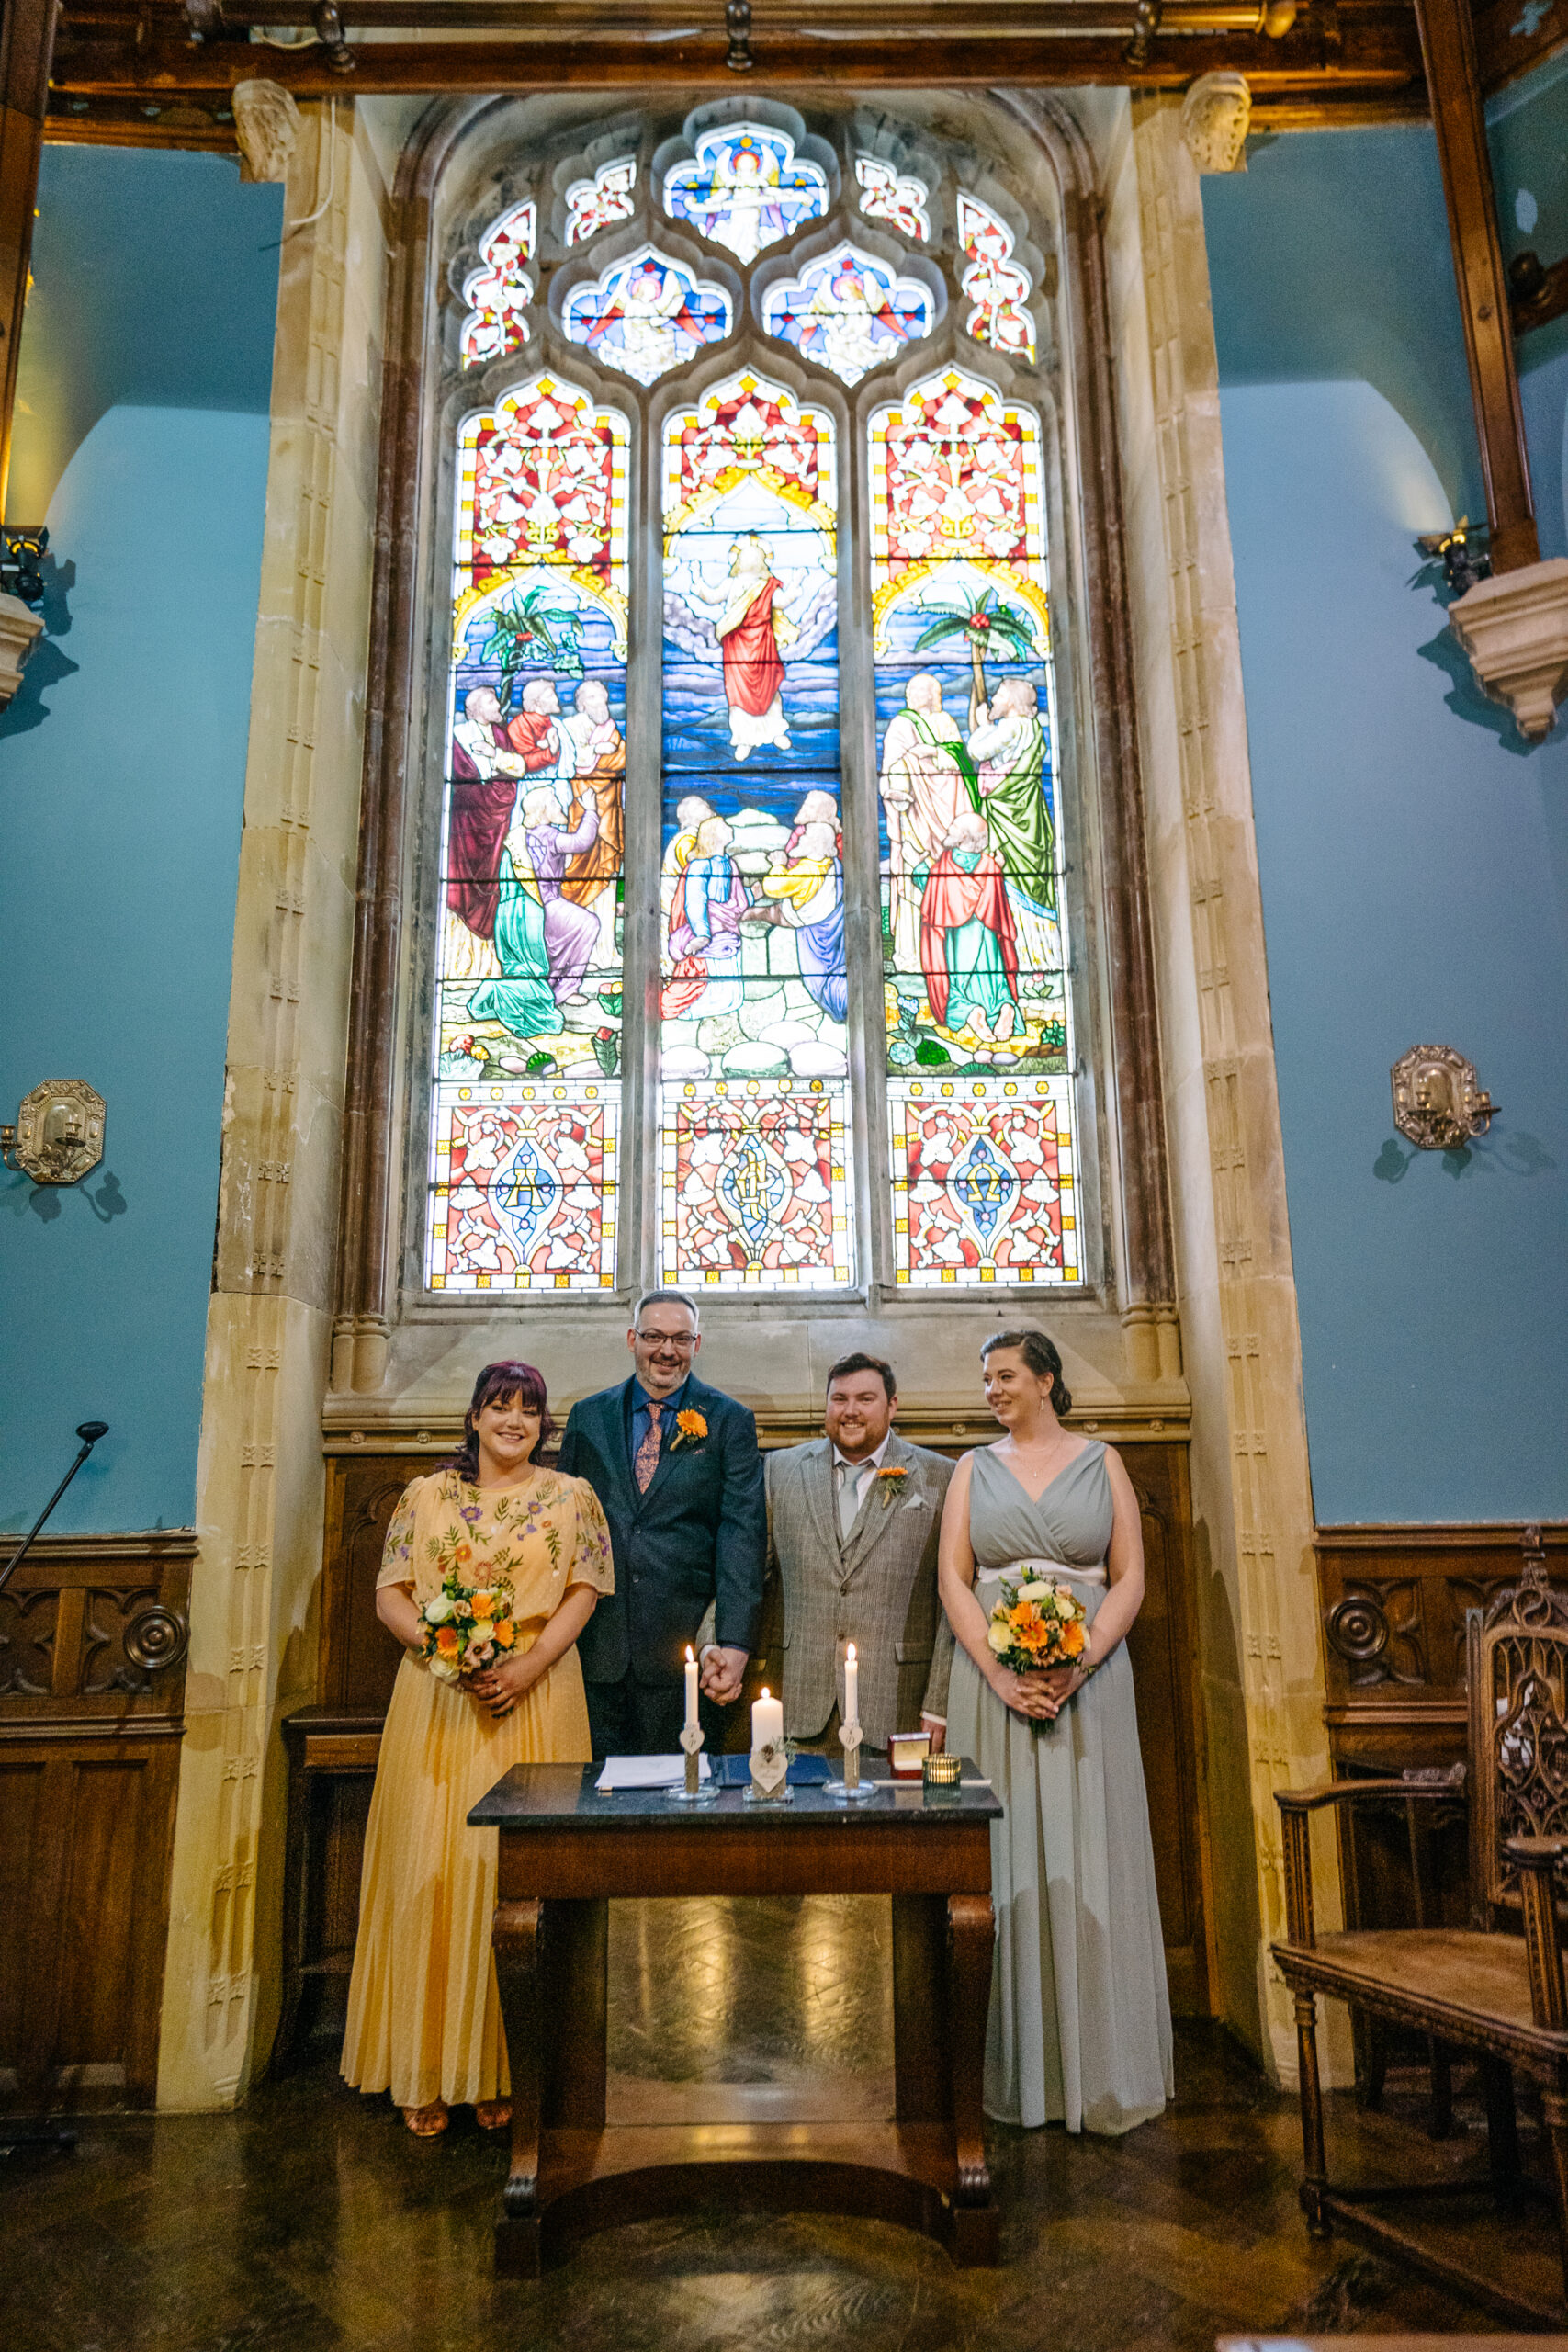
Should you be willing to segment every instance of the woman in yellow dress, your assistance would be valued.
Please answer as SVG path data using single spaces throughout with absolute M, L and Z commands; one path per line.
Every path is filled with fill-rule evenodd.
M 510 2079 L 491 1948 L 499 1832 L 468 1828 L 467 1813 L 514 1763 L 589 1761 L 592 1750 L 577 1640 L 601 1594 L 615 1589 L 610 1536 L 601 1507 L 586 1482 L 540 1467 L 538 1456 L 552 1430 L 543 1377 L 529 1364 L 503 1361 L 481 1371 L 465 1420 L 465 1444 L 452 1464 L 410 1485 L 390 1523 L 378 1584 L 377 1612 L 405 1648 L 387 1716 L 368 1821 L 342 2070 L 348 2082 L 369 2093 L 389 2090 L 412 2132 L 428 2137 L 445 2130 L 450 2105 L 471 2102 L 484 2129 L 510 2121 Z M 443 1681 L 423 1663 L 420 1611 L 454 1567 L 475 1589 L 502 1580 L 513 1588 L 517 1640 L 511 1657 L 472 1677 Z

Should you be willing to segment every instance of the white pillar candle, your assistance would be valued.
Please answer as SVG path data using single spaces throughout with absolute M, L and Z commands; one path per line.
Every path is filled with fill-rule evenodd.
M 781 1702 L 771 1697 L 765 1686 L 752 1708 L 752 1752 L 771 1744 L 782 1744 L 784 1739 L 784 1713 Z
M 858 1663 L 855 1645 L 852 1641 L 847 1647 L 845 1661 L 845 1682 L 843 1720 L 846 1724 L 858 1722 Z
M 699 1669 L 692 1647 L 687 1645 L 684 1671 L 685 1701 L 685 1726 L 687 1730 L 698 1729 Z

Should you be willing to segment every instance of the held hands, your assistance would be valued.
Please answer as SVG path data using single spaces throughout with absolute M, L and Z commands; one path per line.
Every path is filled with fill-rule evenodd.
M 990 1675 L 991 1685 L 1007 1708 L 1028 1720 L 1055 1721 L 1065 1704 L 1089 1678 L 1079 1666 L 1076 1665 L 1021 1674 L 998 1666 Z
M 488 1709 L 493 1718 L 500 1719 L 511 1713 L 519 1699 L 538 1680 L 540 1670 L 529 1652 L 483 1668 L 477 1674 L 463 1679 L 469 1693 Z
M 709 1645 L 703 1650 L 698 1686 L 716 1704 L 729 1705 L 739 1696 L 749 1653 L 744 1649 Z

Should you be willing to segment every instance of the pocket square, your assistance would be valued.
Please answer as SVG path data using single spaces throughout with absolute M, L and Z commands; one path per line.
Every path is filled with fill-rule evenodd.
M 909 1497 L 901 1507 L 906 1510 L 918 1510 L 926 1508 L 925 1498 L 918 1493 Z

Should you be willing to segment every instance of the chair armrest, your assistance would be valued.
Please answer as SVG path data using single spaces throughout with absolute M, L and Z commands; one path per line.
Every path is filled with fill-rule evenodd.
M 1555 1870 L 1568 1858 L 1568 1838 L 1518 1836 L 1505 1840 L 1504 1852 L 1519 1871 L 1530 1995 L 1534 2022 L 1540 2028 L 1559 2033 L 1568 2032 L 1568 1996 L 1565 1992 L 1554 1880 Z
M 1338 1781 L 1304 1790 L 1275 1791 L 1275 1801 L 1280 1811 L 1283 1838 L 1288 1939 L 1305 1949 L 1314 1948 L 1315 1938 L 1309 1815 L 1325 1807 L 1345 1805 L 1365 1799 L 1464 1802 L 1464 1782 L 1461 1767 L 1458 1778 L 1413 1781 L 1399 1779 Z

